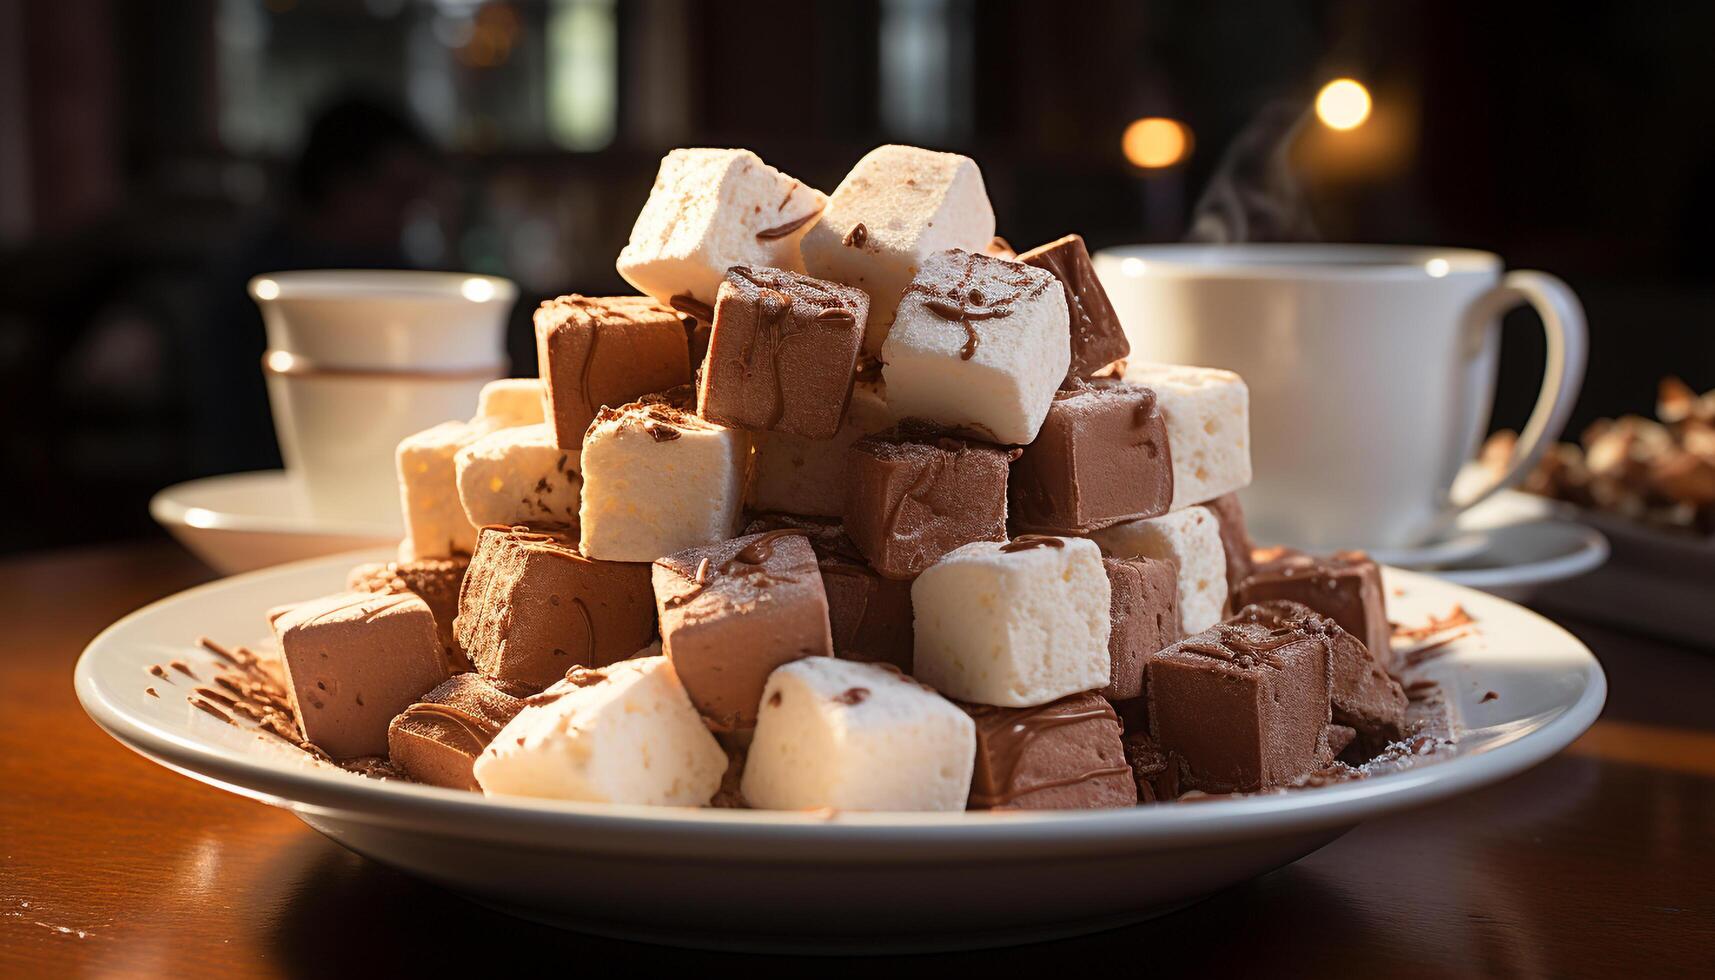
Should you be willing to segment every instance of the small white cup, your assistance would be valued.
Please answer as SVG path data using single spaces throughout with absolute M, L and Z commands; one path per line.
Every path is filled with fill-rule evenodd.
M 1250 387 L 1254 483 L 1242 496 L 1248 520 L 1259 540 L 1316 548 L 1405 549 L 1442 538 L 1459 512 L 1522 478 L 1564 427 L 1583 377 L 1587 344 L 1582 307 L 1564 282 L 1541 272 L 1503 272 L 1499 256 L 1474 250 L 1383 246 L 1294 245 L 1134 246 L 1102 251 L 1094 266 L 1126 329 L 1134 359 L 1227 368 L 1242 375 Z M 1458 470 L 1472 456 L 1487 425 L 1496 379 L 1499 315 L 1522 303 L 1537 310 L 1547 336 L 1547 367 L 1537 402 L 1503 476 L 1475 493 L 1455 498 L 1450 490 Z
M 517 288 L 505 279 L 464 274 L 399 271 L 325 270 L 268 274 L 251 279 L 248 292 L 262 310 L 269 348 L 262 362 L 285 465 L 314 516 L 402 524 L 394 456 L 400 439 L 443 421 L 473 416 L 482 385 L 505 375 L 504 330 Z

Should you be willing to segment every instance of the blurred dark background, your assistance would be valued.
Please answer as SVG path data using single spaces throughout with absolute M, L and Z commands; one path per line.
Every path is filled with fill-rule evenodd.
M 145 507 L 154 489 L 195 475 L 278 464 L 266 418 L 254 414 L 262 328 L 241 287 L 251 272 L 328 264 L 458 269 L 511 276 L 522 289 L 510 342 L 516 374 L 533 370 L 527 313 L 543 296 L 628 290 L 612 268 L 665 149 L 680 145 L 744 145 L 791 174 L 829 191 L 861 153 L 883 141 L 910 142 L 968 153 L 981 163 L 1003 235 L 1022 248 L 1076 229 L 1094 246 L 1184 237 L 1195 199 L 1235 137 L 1274 101 L 1306 106 L 1327 80 L 1358 78 L 1375 100 L 1370 121 L 1348 132 L 1306 125 L 1290 156 L 1322 239 L 1476 246 L 1567 278 L 1587 304 L 1594 351 L 1572 433 L 1597 416 L 1650 411 L 1658 377 L 1675 372 L 1700 390 L 1715 386 L 1715 125 L 1715 5 L 1205 0 L 1044 4 L 988 0 L 843 0 L 722 3 L 711 0 L 182 0 L 0 0 L 0 480 L 12 515 L 0 551 L 153 533 Z M 1530 407 L 1543 354 L 1533 325 L 1509 321 L 1496 425 L 1518 426 Z M 1129 123 L 1148 116 L 1176 120 L 1190 141 L 1167 166 L 1137 167 L 1121 145 Z M 1133 144 L 1133 158 L 1160 163 L 1172 150 Z

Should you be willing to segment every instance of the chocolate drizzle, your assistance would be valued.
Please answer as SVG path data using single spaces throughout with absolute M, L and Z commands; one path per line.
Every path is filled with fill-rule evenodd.
M 756 232 L 755 237 L 760 241 L 769 241 L 781 239 L 787 237 L 818 217 L 822 210 L 818 209 L 786 223 Z
M 1013 314 L 1015 304 L 1037 298 L 1057 281 L 1051 275 L 1031 276 L 1036 270 L 1003 260 L 972 253 L 955 253 L 963 256 L 964 267 L 955 284 L 945 288 L 937 288 L 921 276 L 906 287 L 903 294 L 925 296 L 922 305 L 925 310 L 947 322 L 960 324 L 966 332 L 966 339 L 960 351 L 961 360 L 972 360 L 978 349 L 981 340 L 975 324 L 979 321 L 1004 318 Z M 973 287 L 972 283 L 985 262 L 997 264 L 987 270 L 993 274 L 985 277 L 994 285 L 1008 291 L 996 297 L 986 296 L 981 288 Z
M 1217 633 L 1217 639 L 1207 640 L 1195 637 L 1181 642 L 1180 647 L 1183 651 L 1229 662 L 1242 669 L 1249 669 L 1259 664 L 1278 670 L 1285 668 L 1285 661 L 1273 652 L 1305 638 L 1301 629 L 1285 627 L 1264 630 L 1259 627 L 1228 622 L 1219 624 L 1211 631 Z
M 1095 768 L 1071 776 L 1020 786 L 1019 776 L 1026 753 L 1038 735 L 1053 728 L 1102 719 L 1110 720 L 1118 729 L 1118 716 L 1104 699 L 1080 710 L 1066 710 L 1057 702 L 1022 709 L 1004 708 L 982 705 L 969 705 L 965 708 L 976 723 L 980 759 L 986 757 L 992 765 L 987 773 L 979 766 L 978 770 L 982 785 L 973 784 L 969 802 L 972 808 L 988 809 L 1007 805 L 1030 793 L 1079 784 L 1104 777 L 1132 774 L 1129 764 Z M 992 782 L 985 777 L 1004 772 L 1004 777 Z
M 662 604 L 664 609 L 677 609 L 698 598 L 712 582 L 711 569 L 715 575 L 728 575 L 739 573 L 738 565 L 752 566 L 743 574 L 754 574 L 773 557 L 774 543 L 782 538 L 794 536 L 808 538 L 808 532 L 798 528 L 781 528 L 762 533 L 739 549 L 732 557 L 715 568 L 709 558 L 705 556 L 699 562 L 692 580 L 693 589 L 682 594 L 669 597 Z
M 804 327 L 794 328 L 800 318 L 794 316 L 795 300 L 800 298 L 823 307 L 807 320 L 807 324 L 844 331 L 856 315 L 844 306 L 844 299 L 816 279 L 774 271 L 735 266 L 728 271 L 729 278 L 746 284 L 755 291 L 756 325 L 741 347 L 739 357 L 744 376 L 749 377 L 765 359 L 771 374 L 773 402 L 762 429 L 775 429 L 785 417 L 787 400 L 782 358 L 786 344 L 806 332 Z
M 461 735 L 467 743 L 467 752 L 473 756 L 479 754 L 499 732 L 503 726 L 490 719 L 465 711 L 452 705 L 433 702 L 417 702 L 406 708 L 400 717 L 400 721 L 425 720 L 443 723 Z
M 586 641 L 585 662 L 593 665 L 596 654 L 596 643 L 595 630 L 590 612 L 587 605 L 581 597 L 572 597 L 572 602 L 580 617 L 585 633 Z
M 1001 553 L 1014 553 L 1041 548 L 1061 549 L 1065 547 L 1065 541 L 1059 537 L 1035 534 L 1025 534 L 1017 537 L 999 549 Z

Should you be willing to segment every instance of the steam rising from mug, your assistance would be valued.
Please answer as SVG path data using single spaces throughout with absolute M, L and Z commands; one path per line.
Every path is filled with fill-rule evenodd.
M 1321 240 L 1307 198 L 1293 171 L 1290 155 L 1294 142 L 1313 113 L 1302 101 L 1282 99 L 1268 103 L 1227 147 L 1216 170 L 1194 210 L 1186 241 L 1216 244 L 1247 242 L 1300 242 Z

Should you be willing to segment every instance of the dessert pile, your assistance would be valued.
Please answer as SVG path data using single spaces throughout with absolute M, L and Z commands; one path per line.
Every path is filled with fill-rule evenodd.
M 1368 759 L 1419 751 L 1393 657 L 1379 569 L 1362 555 L 1253 554 L 1235 493 L 1251 481 L 1246 384 L 1230 371 L 1137 362 L 1076 234 L 1016 255 L 1000 238 L 977 164 L 957 154 L 886 145 L 865 156 L 829 196 L 739 150 L 677 149 L 667 156 L 617 267 L 645 296 L 557 298 L 535 311 L 541 377 L 490 384 L 470 421 L 449 421 L 403 440 L 396 455 L 408 535 L 397 562 L 353 569 L 348 590 L 274 612 L 287 698 L 305 741 L 339 761 L 377 757 L 420 782 L 501 794 L 634 804 L 888 811 L 1126 806 L 1196 793 L 1249 793 L 1352 777 Z

